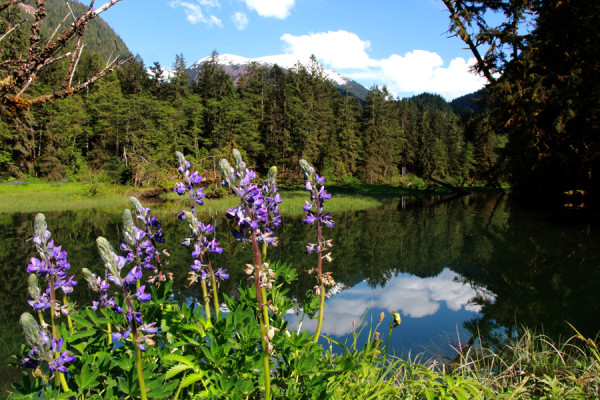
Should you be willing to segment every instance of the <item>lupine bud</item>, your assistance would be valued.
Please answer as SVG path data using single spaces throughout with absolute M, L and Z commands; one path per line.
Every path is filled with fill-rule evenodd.
M 306 160 L 302 159 L 299 162 L 299 163 L 305 174 L 309 177 L 314 173 L 314 169 Z
M 133 196 L 130 196 L 129 199 L 133 206 L 136 211 L 137 214 L 145 216 L 149 210 L 150 209 L 145 208 L 137 198 Z
M 40 343 L 43 336 L 42 329 L 34 317 L 26 312 L 21 315 L 20 319 L 20 323 L 22 327 L 26 341 L 29 346 L 35 346 Z
M 113 248 L 109 242 L 103 237 L 98 237 L 96 241 L 101 256 L 105 264 L 107 264 L 111 262 L 113 255 L 115 252 Z
M 241 154 L 238 149 L 233 149 L 232 152 L 232 154 L 235 164 L 237 170 L 241 170 L 245 168 L 245 163 L 243 162 Z
M 269 185 L 275 185 L 276 181 L 277 173 L 277 167 L 275 166 L 273 166 L 269 169 L 266 180 Z
M 134 224 L 131 212 L 129 209 L 124 209 L 123 213 L 122 214 L 122 221 L 123 227 L 126 231 L 127 230 L 131 229 L 134 225 Z
M 32 299 L 36 299 L 40 294 L 40 290 L 38 284 L 37 275 L 35 274 L 30 274 L 28 278 L 28 292 L 30 296 Z
M 37 213 L 35 217 L 34 227 L 35 233 L 36 236 L 43 237 L 45 232 L 47 229 L 47 225 L 46 223 L 44 214 L 40 213 Z
M 222 159 L 219 163 L 219 170 L 221 175 L 223 179 L 229 183 L 229 181 L 231 173 L 231 167 L 229 163 L 226 159 Z
M 177 151 L 176 150 L 175 154 L 179 165 L 181 166 L 185 166 L 185 164 L 186 160 L 184 156 L 181 152 Z

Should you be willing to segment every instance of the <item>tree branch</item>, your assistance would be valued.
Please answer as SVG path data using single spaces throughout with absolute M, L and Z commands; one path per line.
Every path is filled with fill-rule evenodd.
M 492 83 L 496 81 L 491 72 L 488 64 L 483 59 L 477 47 L 473 41 L 471 36 L 467 31 L 464 23 L 458 13 L 459 10 L 455 8 L 453 0 L 443 0 L 443 1 L 450 13 L 451 20 L 454 26 L 454 30 L 459 37 L 468 45 L 472 53 L 477 60 L 478 70 L 482 72 L 488 81 L 488 82 Z

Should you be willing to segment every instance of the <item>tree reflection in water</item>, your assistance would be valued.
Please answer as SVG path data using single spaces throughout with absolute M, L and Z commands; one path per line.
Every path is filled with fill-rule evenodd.
M 505 195 L 473 195 L 459 198 L 428 197 L 395 199 L 376 209 L 333 215 L 339 227 L 331 232 L 335 245 L 334 262 L 328 265 L 343 290 L 329 299 L 324 331 L 329 335 L 348 335 L 352 330 L 352 320 L 360 320 L 367 309 L 401 312 L 404 320 L 393 345 L 399 349 L 409 348 L 416 352 L 433 343 L 456 341 L 457 324 L 461 335 L 480 334 L 485 345 L 493 345 L 497 339 L 495 335 L 503 326 L 510 335 L 515 326 L 524 325 L 541 329 L 551 336 L 573 334 L 565 321 L 569 321 L 585 335 L 593 337 L 600 331 L 600 254 L 597 218 L 581 211 L 550 212 L 519 208 Z M 0 257 L 3 261 L 1 288 L 5 295 L 0 298 L 0 319 L 5 326 L 14 324 L 21 312 L 27 309 L 26 266 L 32 254 L 33 214 L 0 214 Z M 95 247 L 96 236 L 104 236 L 116 244 L 118 240 L 121 209 L 45 214 L 54 236 L 69 253 L 75 274 L 84 266 L 97 273 L 103 269 Z M 304 244 L 310 239 L 311 231 L 301 223 L 301 217 L 283 216 L 279 246 L 269 253 L 269 258 L 286 262 L 298 271 L 300 279 L 289 291 L 299 299 L 314 286 L 314 280 L 305 272 L 312 267 L 303 255 Z M 174 202 L 152 207 L 161 219 L 171 257 L 168 269 L 174 272 L 180 299 L 192 297 L 196 294 L 185 288 L 190 256 L 178 244 L 185 235 L 175 217 L 179 207 Z M 212 221 L 225 252 L 215 260 L 215 266 L 227 268 L 231 276 L 228 284 L 222 289 L 235 296 L 237 282 L 245 281 L 243 266 L 250 261 L 248 252 L 227 233 L 227 222 L 221 215 L 203 217 Z M 80 305 L 89 299 L 86 286 L 76 287 L 75 298 Z M 310 329 L 312 322 L 305 317 L 303 327 Z

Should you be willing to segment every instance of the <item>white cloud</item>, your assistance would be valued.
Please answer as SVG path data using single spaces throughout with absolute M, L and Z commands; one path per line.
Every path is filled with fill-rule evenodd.
M 238 30 L 244 30 L 247 26 L 249 22 L 248 18 L 245 13 L 240 12 L 236 12 L 232 17 L 232 21 L 233 21 Z
M 260 16 L 265 17 L 272 17 L 280 19 L 284 19 L 290 15 L 290 9 L 294 7 L 295 0 L 244 0 L 248 8 L 257 12 Z
M 298 55 L 300 59 L 305 59 L 313 54 L 325 64 L 335 69 L 362 68 L 366 68 L 375 64 L 369 57 L 366 51 L 370 46 L 370 41 L 362 41 L 356 34 L 342 30 L 319 33 L 313 33 L 308 35 L 294 36 L 290 34 L 285 34 L 281 36 L 281 40 L 285 43 L 285 52 Z
M 373 85 L 386 86 L 396 96 L 402 97 L 427 92 L 440 94 L 448 100 L 476 91 L 485 85 L 486 79 L 470 71 L 475 62 L 474 59 L 455 58 L 447 65 L 438 53 L 425 50 L 414 50 L 403 55 L 394 54 L 382 59 L 372 59 L 367 52 L 371 45 L 369 41 L 361 40 L 359 36 L 351 32 L 340 30 L 296 36 L 287 33 L 281 36 L 285 52 L 299 59 L 305 59 L 313 53 L 324 65 L 369 87 Z
M 477 90 L 485 85 L 485 79 L 471 72 L 471 66 L 475 63 L 475 59 L 466 60 L 460 57 L 451 60 L 448 66 L 444 66 L 442 58 L 436 53 L 423 50 L 415 50 L 402 56 L 395 54 L 381 61 L 381 72 L 380 77 L 393 93 L 418 93 L 427 92 L 438 93 L 448 99 L 452 99 Z
M 191 2 L 179 0 L 174 0 L 169 3 L 170 6 L 174 8 L 179 7 L 183 8 L 187 19 L 191 24 L 204 23 L 209 26 L 213 26 L 223 27 L 222 21 L 217 17 L 208 12 L 211 8 L 220 7 L 219 0 L 196 0 L 195 2 Z

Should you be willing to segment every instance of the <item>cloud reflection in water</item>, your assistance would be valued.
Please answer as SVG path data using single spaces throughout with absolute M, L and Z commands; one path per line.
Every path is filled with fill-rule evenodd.
M 384 287 L 370 288 L 365 281 L 333 296 L 327 300 L 322 330 L 325 335 L 341 337 L 352 333 L 352 321 L 358 323 L 369 309 L 384 310 L 388 312 L 395 311 L 400 312 L 403 318 L 407 317 L 415 319 L 432 316 L 440 310 L 440 306 L 444 303 L 446 309 L 457 312 L 462 310 L 474 313 L 480 312 L 479 306 L 471 302 L 477 296 L 490 296 L 466 284 L 460 282 L 460 275 L 446 268 L 439 275 L 429 278 L 420 278 L 410 274 L 399 274 L 388 281 Z M 302 329 L 315 330 L 318 321 L 304 318 Z M 301 315 L 293 315 L 288 319 L 291 327 L 297 328 Z

